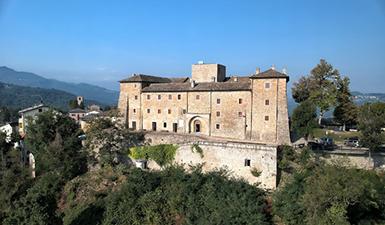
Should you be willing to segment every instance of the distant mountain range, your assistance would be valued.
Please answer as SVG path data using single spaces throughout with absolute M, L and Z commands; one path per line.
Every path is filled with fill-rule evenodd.
M 76 96 L 72 94 L 66 92 L 53 89 L 47 89 L 32 87 L 27 87 L 10 84 L 0 83 L 0 106 L 4 106 L 12 108 L 19 109 L 26 108 L 40 103 L 42 98 L 44 100 L 44 104 L 66 111 L 69 109 L 69 101 L 76 98 Z M 94 101 L 90 100 L 85 103 L 88 104 L 97 104 L 99 103 Z
M 33 73 L 16 71 L 3 65 L 0 69 L 0 82 L 10 84 L 29 87 L 35 87 L 47 89 L 54 89 L 64 91 L 77 96 L 78 95 L 83 96 L 87 100 L 94 100 L 107 105 L 116 105 L 118 100 L 119 92 L 111 90 L 94 85 L 83 83 L 73 83 L 60 81 L 53 79 L 48 79 L 41 76 Z M 46 99 L 43 100 L 46 101 Z

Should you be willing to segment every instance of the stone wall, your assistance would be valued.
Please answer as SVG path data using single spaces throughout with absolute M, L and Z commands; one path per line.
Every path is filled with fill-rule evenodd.
M 169 143 L 173 143 L 179 145 L 175 158 L 175 163 L 183 165 L 187 170 L 190 166 L 201 165 L 204 172 L 211 171 L 217 169 L 224 168 L 230 171 L 232 176 L 243 179 L 252 184 L 258 183 L 261 188 L 270 189 L 275 189 L 277 184 L 277 146 L 264 145 L 244 142 L 219 141 L 197 136 L 169 134 L 161 134 L 150 133 L 145 135 L 146 139 L 150 141 L 152 145 Z M 203 151 L 203 158 L 197 151 L 192 149 L 192 144 L 197 144 Z M 257 178 L 250 172 L 254 169 L 262 173 Z M 157 165 L 152 162 L 148 164 L 151 169 L 160 169 Z M 245 164 L 245 160 L 249 160 L 250 165 Z

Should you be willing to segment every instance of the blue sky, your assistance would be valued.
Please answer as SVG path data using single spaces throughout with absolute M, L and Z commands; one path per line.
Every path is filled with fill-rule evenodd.
M 210 63 L 220 63 L 226 65 L 228 74 L 246 75 L 254 72 L 255 68 L 267 69 L 273 64 L 279 69 L 286 67 L 293 83 L 301 75 L 305 75 L 323 58 L 338 68 L 343 75 L 351 77 L 352 89 L 367 92 L 385 92 L 385 0 L 333 0 L 252 1 L 208 0 L 204 1 L 170 0 L 137 1 L 65 0 L 61 1 L 43 0 L 0 0 L 0 64 L 19 70 L 34 72 L 46 77 L 78 82 L 90 82 L 111 88 L 117 85 L 116 81 L 124 78 L 132 73 L 139 73 L 170 76 L 185 76 L 191 73 L 191 64 L 201 60 Z

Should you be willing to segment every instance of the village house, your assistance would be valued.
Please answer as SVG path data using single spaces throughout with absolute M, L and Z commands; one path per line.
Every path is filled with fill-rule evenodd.
M 74 119 L 75 121 L 79 123 L 82 117 L 83 118 L 86 114 L 86 110 L 78 108 L 70 110 L 68 114 L 70 118 Z
M 26 127 L 28 126 L 28 119 L 30 118 L 34 118 L 39 114 L 41 113 L 49 110 L 49 107 L 44 105 L 45 104 L 39 104 L 19 111 L 19 134 L 22 136 L 24 136 L 26 131 Z
M 130 129 L 139 130 L 163 131 L 214 137 L 252 141 L 257 143 L 290 144 L 287 99 L 287 84 L 289 77 L 285 71 L 279 72 L 273 67 L 261 73 L 258 68 L 253 75 L 226 77 L 226 66 L 218 64 L 205 64 L 201 62 L 193 65 L 191 77 L 171 78 L 139 74 L 135 74 L 128 78 L 120 81 L 120 94 L 118 107 L 123 116 L 126 123 Z

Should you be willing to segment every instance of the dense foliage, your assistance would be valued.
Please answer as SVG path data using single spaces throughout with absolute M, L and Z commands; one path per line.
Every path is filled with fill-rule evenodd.
M 151 159 L 155 161 L 158 165 L 162 167 L 171 164 L 174 159 L 178 146 L 170 144 L 159 144 L 161 145 L 149 146 L 139 146 L 130 148 L 130 152 L 129 154 L 131 158 L 136 159 Z
M 117 165 L 122 162 L 127 160 L 128 156 L 128 151 L 130 147 L 139 145 L 143 143 L 143 135 L 139 133 L 133 133 L 128 130 L 123 128 L 123 126 L 109 118 L 98 118 L 91 121 L 86 131 L 86 137 L 85 147 L 87 151 L 93 154 L 94 164 L 102 167 L 107 166 L 113 166 Z
M 385 131 L 381 130 L 385 127 L 385 103 L 378 102 L 376 103 L 367 103 L 360 107 L 358 115 L 358 120 L 359 128 L 361 132 L 362 136 L 361 141 L 363 145 L 373 150 L 379 150 L 380 146 L 385 143 L 383 132 Z
M 334 110 L 333 114 L 336 121 L 343 125 L 344 131 L 346 127 L 348 125 L 355 125 L 357 122 L 357 107 L 354 103 L 352 99 L 351 93 L 349 87 L 350 82 L 349 78 L 345 77 L 346 78 L 340 79 L 337 82 L 337 104 Z
M 4 107 L 0 107 L 0 125 L 6 124 L 6 123 L 10 122 L 14 122 L 18 120 L 18 110 L 13 108 L 6 107 L 2 106 Z
M 170 167 L 163 171 L 150 173 L 137 170 L 132 171 L 129 176 L 126 184 L 124 184 L 119 192 L 113 193 L 107 201 L 105 215 L 102 224 L 199 224 L 268 224 L 268 218 L 264 212 L 265 206 L 264 192 L 259 189 L 244 182 L 235 180 L 227 179 L 227 174 L 223 171 L 212 172 L 207 174 L 202 174 L 198 167 L 190 175 L 180 168 Z
M 33 153 L 35 157 L 37 174 L 42 174 L 48 172 L 57 171 L 64 178 L 69 179 L 85 172 L 87 165 L 87 154 L 82 149 L 81 140 L 77 137 L 82 133 L 74 120 L 66 116 L 51 110 L 40 114 L 33 121 L 31 120 L 27 129 L 27 134 L 25 140 L 26 145 L 29 151 Z
M 308 99 L 307 101 L 301 102 L 294 110 L 291 119 L 291 130 L 295 135 L 299 137 L 304 137 L 306 140 L 310 134 L 311 135 L 313 131 L 317 126 L 316 119 L 317 115 L 316 112 L 316 108 L 314 104 L 310 101 Z
M 289 181 L 274 194 L 273 210 L 274 214 L 280 217 L 286 225 L 297 224 L 365 224 L 380 224 L 385 223 L 385 175 L 374 171 L 370 171 L 348 167 L 344 163 L 338 162 L 334 164 L 326 164 L 307 154 L 292 152 L 284 157 L 301 163 L 294 167 L 294 172 Z M 288 168 L 287 161 L 284 165 Z

